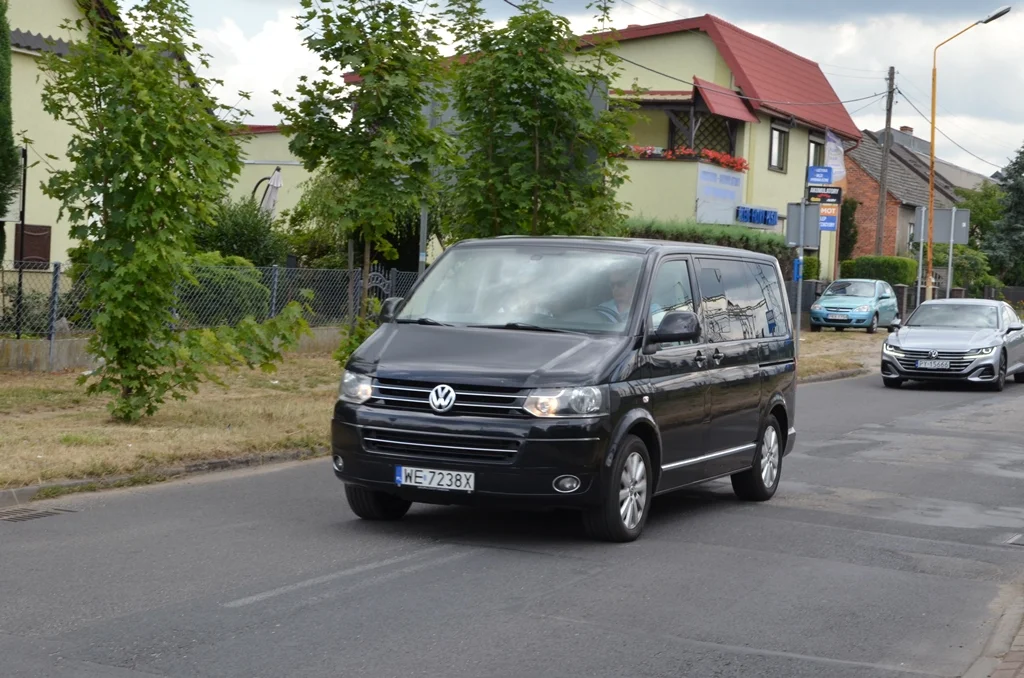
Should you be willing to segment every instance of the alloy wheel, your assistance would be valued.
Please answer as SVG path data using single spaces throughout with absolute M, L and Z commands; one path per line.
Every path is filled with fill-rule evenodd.
M 648 493 L 647 470 L 643 458 L 639 453 L 634 451 L 630 453 L 625 462 L 620 479 L 619 502 L 619 513 L 624 526 L 628 529 L 633 530 L 640 524 L 647 501 Z
M 762 441 L 761 462 L 761 476 L 763 484 L 767 488 L 773 487 L 778 473 L 779 463 L 779 438 L 778 433 L 773 426 L 768 426 L 765 430 Z

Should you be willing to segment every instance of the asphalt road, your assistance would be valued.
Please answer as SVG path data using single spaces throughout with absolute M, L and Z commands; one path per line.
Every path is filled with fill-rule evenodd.
M 149 488 L 67 498 L 49 503 L 76 511 L 20 523 L 0 522 L 0 677 L 9 678 L 181 676 L 325 678 L 352 677 L 748 677 L 960 676 L 981 653 L 1005 608 L 1016 603 L 1024 568 L 1024 547 L 1004 544 L 1024 529 L 1024 386 L 1010 385 L 1003 395 L 958 389 L 888 391 L 874 377 L 800 387 L 798 394 L 800 444 L 783 465 L 783 483 L 775 499 L 759 506 L 737 502 L 725 482 L 657 501 L 642 540 L 626 546 L 588 542 L 573 515 L 485 513 L 467 509 L 416 507 L 401 524 L 360 523 L 349 511 L 327 460 L 197 478 Z

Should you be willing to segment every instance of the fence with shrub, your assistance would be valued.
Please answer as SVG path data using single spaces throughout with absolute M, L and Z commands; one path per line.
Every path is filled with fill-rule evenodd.
M 222 262 L 234 265 L 207 265 L 201 255 L 190 269 L 193 280 L 181 280 L 176 289 L 178 302 L 172 310 L 177 325 L 183 329 L 232 325 L 249 316 L 261 321 L 273 316 L 292 300 L 303 300 L 302 290 L 314 293 L 306 319 L 313 327 L 339 325 L 351 319 L 361 294 L 362 270 L 310 269 L 253 266 L 235 257 L 221 258 Z M 92 331 L 91 319 L 81 306 L 87 294 L 88 270 L 86 266 L 56 263 L 43 266 L 33 263 L 22 267 L 12 261 L 0 264 L 0 338 L 30 338 L 81 335 Z M 374 267 L 370 275 L 369 294 L 380 299 L 407 294 L 417 278 L 417 273 Z
M 886 256 L 864 256 L 856 259 L 843 261 L 840 266 L 841 274 L 844 278 L 857 278 L 883 280 L 891 285 L 913 285 L 917 279 L 918 262 L 914 259 L 910 258 Z

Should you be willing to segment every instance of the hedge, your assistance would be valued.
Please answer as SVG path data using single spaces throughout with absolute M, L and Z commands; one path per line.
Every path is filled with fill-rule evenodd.
M 628 237 L 678 241 L 730 247 L 772 255 L 779 260 L 786 280 L 791 277 L 793 254 L 782 235 L 741 226 L 729 226 L 702 224 L 694 222 L 664 221 L 648 219 L 631 219 L 626 222 L 624 230 Z
M 266 319 L 270 311 L 270 289 L 264 285 L 262 272 L 244 258 L 233 256 L 223 257 L 217 252 L 199 254 L 194 257 L 190 270 L 196 280 L 180 284 L 178 291 L 179 301 L 176 310 L 183 325 L 188 327 L 233 326 L 246 317 L 252 317 L 259 321 Z
M 806 280 L 818 280 L 820 273 L 820 259 L 815 256 L 804 256 L 804 267 L 803 278 Z
M 916 279 L 918 264 L 916 260 L 911 258 L 883 256 L 864 256 L 851 261 L 845 261 L 841 263 L 841 273 L 843 277 L 852 277 L 882 280 L 892 285 L 913 285 Z

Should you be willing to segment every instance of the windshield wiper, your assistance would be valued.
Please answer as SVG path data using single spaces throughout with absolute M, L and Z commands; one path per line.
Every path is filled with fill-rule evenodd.
M 419 318 L 405 318 L 397 319 L 396 322 L 400 324 L 415 324 L 433 326 L 451 326 L 450 324 L 438 321 L 428 317 L 421 317 Z
M 472 325 L 475 327 L 489 329 L 508 329 L 529 331 L 558 333 L 579 334 L 581 333 L 568 330 L 541 326 L 527 323 L 517 322 L 510 322 L 505 324 L 485 325 Z

